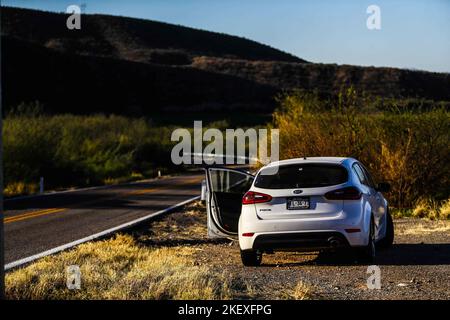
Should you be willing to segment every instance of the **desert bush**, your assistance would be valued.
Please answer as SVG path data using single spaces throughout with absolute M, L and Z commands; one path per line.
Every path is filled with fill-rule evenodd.
M 280 106 L 274 114 L 273 126 L 280 129 L 280 159 L 310 156 L 341 156 L 358 158 L 367 166 L 377 181 L 389 181 L 392 186 L 392 191 L 388 196 L 392 205 L 402 208 L 411 206 L 419 197 L 430 197 L 438 199 L 445 199 L 449 197 L 450 157 L 450 112 L 438 107 L 425 112 L 384 112 L 368 109 L 361 105 L 362 100 L 353 88 L 346 88 L 340 92 L 337 100 L 324 100 L 311 93 L 296 92 L 279 97 Z

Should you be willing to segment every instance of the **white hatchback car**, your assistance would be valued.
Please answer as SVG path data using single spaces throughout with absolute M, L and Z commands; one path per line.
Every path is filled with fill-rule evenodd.
M 255 177 L 246 172 L 234 169 L 210 167 L 206 171 L 208 184 L 206 196 L 208 219 L 208 233 L 210 237 L 238 237 L 243 265 L 256 266 L 260 264 L 263 252 L 286 251 L 310 251 L 346 249 L 351 248 L 357 253 L 358 261 L 371 263 L 375 258 L 376 246 L 388 247 L 393 243 L 394 229 L 387 202 L 381 193 L 390 191 L 389 183 L 382 183 L 375 185 L 371 176 L 365 167 L 358 161 L 352 158 L 321 157 L 292 159 L 272 163 L 260 169 Z

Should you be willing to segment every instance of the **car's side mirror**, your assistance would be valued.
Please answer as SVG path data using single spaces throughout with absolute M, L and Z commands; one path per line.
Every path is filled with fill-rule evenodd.
M 391 189 L 391 187 L 389 183 L 383 182 L 381 183 L 379 183 L 376 189 L 377 189 L 377 191 L 385 193 L 389 192 Z

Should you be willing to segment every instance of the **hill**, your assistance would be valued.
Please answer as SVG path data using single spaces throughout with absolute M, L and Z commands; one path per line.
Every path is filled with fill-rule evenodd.
M 66 24 L 67 15 L 33 10 L 1 7 L 3 99 L 6 111 L 23 102 L 40 101 L 46 113 L 68 113 L 89 114 L 102 112 L 137 116 L 176 112 L 227 112 L 231 110 L 250 110 L 265 113 L 271 112 L 275 106 L 273 98 L 280 91 L 298 88 L 317 91 L 326 96 L 334 95 L 343 85 L 353 85 L 371 95 L 392 98 L 406 98 L 450 101 L 450 74 L 383 68 L 314 64 L 284 52 L 247 39 L 158 22 L 131 18 L 102 15 L 82 15 L 82 30 L 67 30 Z
M 151 115 L 159 112 L 186 111 L 215 111 L 239 108 L 246 109 L 270 110 L 269 100 L 277 92 L 273 87 L 234 76 L 215 73 L 194 68 L 174 67 L 164 65 L 150 64 L 93 56 L 84 56 L 63 53 L 30 43 L 4 36 L 2 40 L 3 89 L 5 105 L 11 107 L 24 101 L 29 102 L 40 101 L 47 113 L 70 113 L 77 114 L 110 113 L 136 116 Z
M 76 54 L 103 56 L 139 62 L 151 62 L 173 64 L 190 64 L 190 60 L 196 56 L 205 56 L 235 58 L 250 60 L 271 60 L 291 62 L 306 62 L 301 59 L 257 42 L 238 37 L 153 21 L 132 18 L 102 15 L 82 15 L 82 25 L 81 30 L 67 30 L 66 25 L 67 14 L 53 13 L 33 10 L 2 7 L 2 34 L 11 36 L 64 52 L 70 52 Z

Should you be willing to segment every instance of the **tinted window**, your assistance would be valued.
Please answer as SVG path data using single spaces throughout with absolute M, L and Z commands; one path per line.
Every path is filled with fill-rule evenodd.
M 375 189 L 375 185 L 373 180 L 369 173 L 365 167 L 359 164 L 354 164 L 353 166 L 354 170 L 358 177 L 361 183 L 365 185 Z
M 368 185 L 368 183 L 362 169 L 358 164 L 354 164 L 353 167 L 353 168 L 355 172 L 358 177 L 358 178 L 361 183 L 361 184 Z
M 210 173 L 211 179 L 212 189 L 214 192 L 237 193 L 244 193 L 249 190 L 253 181 L 253 177 L 242 173 L 224 169 L 210 169 Z
M 255 184 L 256 187 L 268 189 L 280 189 L 303 188 L 323 187 L 345 183 L 348 179 L 348 174 L 346 169 L 340 165 L 324 164 L 302 164 L 298 165 L 293 165 L 279 166 L 277 174 L 265 174 L 264 170 L 262 170 L 256 179 Z
M 368 185 L 369 187 L 370 185 L 370 187 L 375 189 L 376 187 L 375 183 L 372 177 L 367 169 L 363 166 L 361 166 L 367 179 Z

